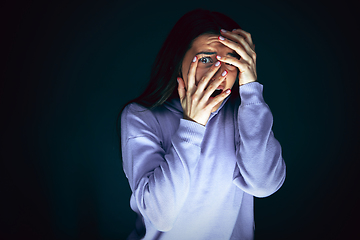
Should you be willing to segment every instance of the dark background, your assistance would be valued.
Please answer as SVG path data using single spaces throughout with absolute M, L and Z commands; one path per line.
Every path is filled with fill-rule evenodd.
M 359 196 L 358 179 L 359 155 L 358 80 L 358 45 L 359 20 L 356 4 L 349 1 L 233 1 L 116 1 L 14 1 L 1 2 L 1 83 L 0 87 L 1 133 L 0 152 L 1 162 L 0 239 L 124 239 L 133 228 L 135 217 L 129 206 L 130 190 L 122 169 L 115 126 L 117 114 L 125 102 L 138 95 L 147 83 L 151 65 L 165 38 L 174 24 L 184 13 L 199 7 L 222 12 L 230 16 L 251 34 L 256 45 L 258 79 L 264 86 L 264 96 L 274 115 L 274 134 L 283 146 L 283 156 L 287 165 L 287 178 L 282 188 L 272 196 L 255 201 L 256 239 L 354 239 L 358 236 Z

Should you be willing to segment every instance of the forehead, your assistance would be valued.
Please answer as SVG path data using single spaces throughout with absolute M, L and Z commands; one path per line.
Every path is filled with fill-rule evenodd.
M 194 39 L 191 50 L 195 51 L 214 50 L 217 52 L 218 51 L 224 51 L 233 52 L 233 50 L 222 44 L 218 38 L 219 35 L 211 34 L 203 34 Z

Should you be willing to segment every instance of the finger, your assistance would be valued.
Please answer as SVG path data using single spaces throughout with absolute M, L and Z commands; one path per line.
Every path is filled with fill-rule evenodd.
M 209 84 L 204 92 L 205 92 L 204 95 L 203 100 L 207 102 L 210 97 L 219 86 L 224 80 L 228 73 L 225 69 L 217 80 L 215 80 Z
M 183 79 L 182 80 L 179 76 L 177 79 L 178 83 L 178 91 L 179 97 L 181 101 L 185 98 L 186 93 L 185 86 Z
M 190 68 L 188 74 L 188 84 L 187 88 L 189 92 L 192 92 L 195 86 L 195 80 L 196 70 L 198 63 L 197 58 L 198 60 L 197 56 L 195 56 L 192 61 L 190 65 Z
M 245 39 L 251 47 L 255 47 L 255 43 L 254 45 L 251 34 L 242 29 L 233 29 L 232 32 L 233 33 L 239 34 L 243 36 L 244 36 Z
M 231 91 L 230 89 L 226 89 L 228 90 L 224 91 L 220 94 L 213 98 L 211 101 L 207 106 L 207 108 L 212 109 L 218 104 L 223 101 L 226 97 L 230 95 Z
M 198 92 L 202 92 L 205 89 L 209 82 L 213 77 L 216 72 L 217 72 L 221 65 L 221 63 L 222 62 L 218 61 L 213 65 L 212 65 L 208 72 L 205 73 L 201 79 L 198 84 L 197 90 Z
M 238 68 L 240 72 L 244 72 L 247 68 L 248 64 L 249 63 L 243 62 L 242 61 L 232 57 L 222 57 L 217 55 L 216 58 L 220 61 L 224 63 L 227 63 L 232 65 Z
M 230 39 L 234 41 L 242 44 L 247 51 L 248 52 L 254 51 L 254 45 L 250 35 L 248 35 L 241 31 L 244 31 L 240 29 L 238 30 L 233 30 L 233 32 L 228 31 L 224 32 L 225 31 L 221 30 L 221 34 Z
M 255 62 L 256 57 L 256 53 L 248 46 L 248 48 L 246 51 L 243 46 L 240 45 L 240 44 L 225 38 L 221 36 L 219 36 L 219 38 L 220 42 L 224 44 L 226 46 L 232 49 L 240 55 L 242 59 L 243 59 L 247 62 L 250 63 L 253 61 Z M 243 39 L 242 41 L 244 41 Z

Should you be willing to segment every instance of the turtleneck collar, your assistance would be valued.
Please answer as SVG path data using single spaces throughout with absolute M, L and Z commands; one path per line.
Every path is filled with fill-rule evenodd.
M 170 100 L 169 100 L 164 103 L 164 106 L 171 111 L 177 113 L 183 114 L 183 110 L 181 105 L 180 100 L 179 98 L 175 98 Z M 217 110 L 211 113 L 211 117 L 213 115 L 215 115 L 221 110 L 224 105 L 228 100 L 230 96 L 226 97 L 220 106 Z

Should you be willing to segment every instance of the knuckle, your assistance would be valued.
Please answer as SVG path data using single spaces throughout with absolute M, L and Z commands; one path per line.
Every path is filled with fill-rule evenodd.
M 211 70 L 209 71 L 202 77 L 201 82 L 202 83 L 204 84 L 206 82 L 210 79 L 213 74 L 213 71 Z
M 244 50 L 242 48 L 238 43 L 236 46 L 236 52 L 240 52 Z
M 198 85 L 200 85 L 204 84 L 204 83 L 206 79 L 206 73 L 200 80 Z
M 186 93 L 186 97 L 191 97 L 191 92 L 190 91 L 186 91 L 185 95 Z
M 217 84 L 213 82 L 214 83 L 212 83 L 208 86 L 208 90 L 212 91 L 216 89 L 217 85 Z
M 242 43 L 246 40 L 243 39 L 246 39 L 242 36 L 239 36 L 237 40 L 241 43 Z M 237 43 L 236 45 L 238 45 Z
M 199 97 L 195 92 L 191 97 L 191 101 L 193 102 L 197 102 Z

